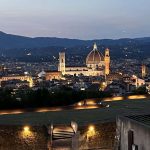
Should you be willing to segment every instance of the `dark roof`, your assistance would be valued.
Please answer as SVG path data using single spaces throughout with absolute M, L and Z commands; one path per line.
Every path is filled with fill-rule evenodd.
M 132 116 L 127 116 L 127 118 L 131 119 L 146 125 L 150 126 L 150 115 L 134 115 Z

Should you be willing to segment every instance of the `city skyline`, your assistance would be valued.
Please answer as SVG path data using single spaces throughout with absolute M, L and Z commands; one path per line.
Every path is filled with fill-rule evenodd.
M 137 149 L 150 150 L 150 145 L 150 74 L 150 21 L 149 17 L 150 11 L 150 1 L 146 0 L 42 0 L 0 0 L 0 150 L 24 150 L 28 149 L 35 150 L 48 150 L 57 149 L 76 150 L 91 149 L 128 150 Z
M 32 37 L 40 36 L 47 37 L 62 37 L 66 38 L 89 39 L 93 39 L 114 38 L 112 39 L 125 38 L 146 37 L 150 36 L 150 31 L 149 27 L 150 23 L 148 16 L 150 12 L 149 7 L 150 2 L 147 0 L 140 1 L 132 0 L 133 1 L 127 0 L 128 1 L 115 0 L 110 4 L 108 0 L 104 1 L 94 0 L 95 1 L 86 0 L 80 1 L 78 0 L 70 2 L 69 0 L 54 0 L 56 1 L 48 0 L 43 1 L 41 0 L 22 0 L 21 2 L 18 0 L 14 0 L 11 2 L 8 0 L 0 0 L 0 18 L 1 22 L 0 31 L 8 33 L 27 36 Z

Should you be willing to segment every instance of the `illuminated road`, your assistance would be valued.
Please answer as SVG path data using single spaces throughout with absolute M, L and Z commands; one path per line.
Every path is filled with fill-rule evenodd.
M 61 107 L 51 107 L 39 108 L 33 109 L 35 108 L 31 109 L 22 109 L 8 110 L 4 110 L 0 111 L 0 115 L 15 114 L 19 114 L 31 112 L 49 112 L 53 111 L 51 112 L 57 111 L 72 110 L 77 110 L 90 109 L 94 109 L 103 107 L 100 105 L 94 105 L 96 106 L 92 105 L 94 106 L 75 106 Z
M 89 99 L 84 101 L 82 101 L 78 103 L 73 106 L 72 104 L 72 106 L 60 107 L 51 107 L 39 108 L 23 109 L 7 110 L 2 110 L 0 111 L 0 115 L 13 114 L 21 114 L 31 112 L 52 112 L 57 111 L 72 110 L 76 110 L 91 109 L 95 109 L 100 108 L 109 107 L 109 105 L 103 105 L 103 101 L 104 102 L 108 103 L 106 102 L 119 101 L 125 101 L 126 99 L 131 100 L 148 99 L 149 98 L 144 95 L 133 95 L 135 96 L 121 97 L 115 97 L 107 98 L 100 100 Z

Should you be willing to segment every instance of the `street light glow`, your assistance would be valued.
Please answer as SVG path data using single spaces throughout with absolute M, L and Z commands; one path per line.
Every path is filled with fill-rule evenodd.
M 25 126 L 24 128 L 24 132 L 29 132 L 30 130 L 29 126 Z
M 90 126 L 89 127 L 89 131 L 92 132 L 95 130 L 94 126 L 92 125 Z
M 82 103 L 80 102 L 79 101 L 78 106 L 82 106 Z
M 30 128 L 30 126 L 24 126 L 22 131 L 21 134 L 24 139 L 29 138 L 33 138 L 33 133 Z
M 95 126 L 91 125 L 90 125 L 87 132 L 87 140 L 90 140 L 88 139 L 92 137 L 95 136 L 96 132 L 95 130 Z

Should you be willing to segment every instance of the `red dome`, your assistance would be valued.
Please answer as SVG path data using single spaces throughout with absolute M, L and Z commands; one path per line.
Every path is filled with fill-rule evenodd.
M 94 48 L 93 49 L 88 55 L 86 59 L 86 64 L 98 64 L 102 61 L 104 61 L 104 57 L 103 54 L 100 53 L 97 49 L 96 43 L 95 45 L 94 43 Z

